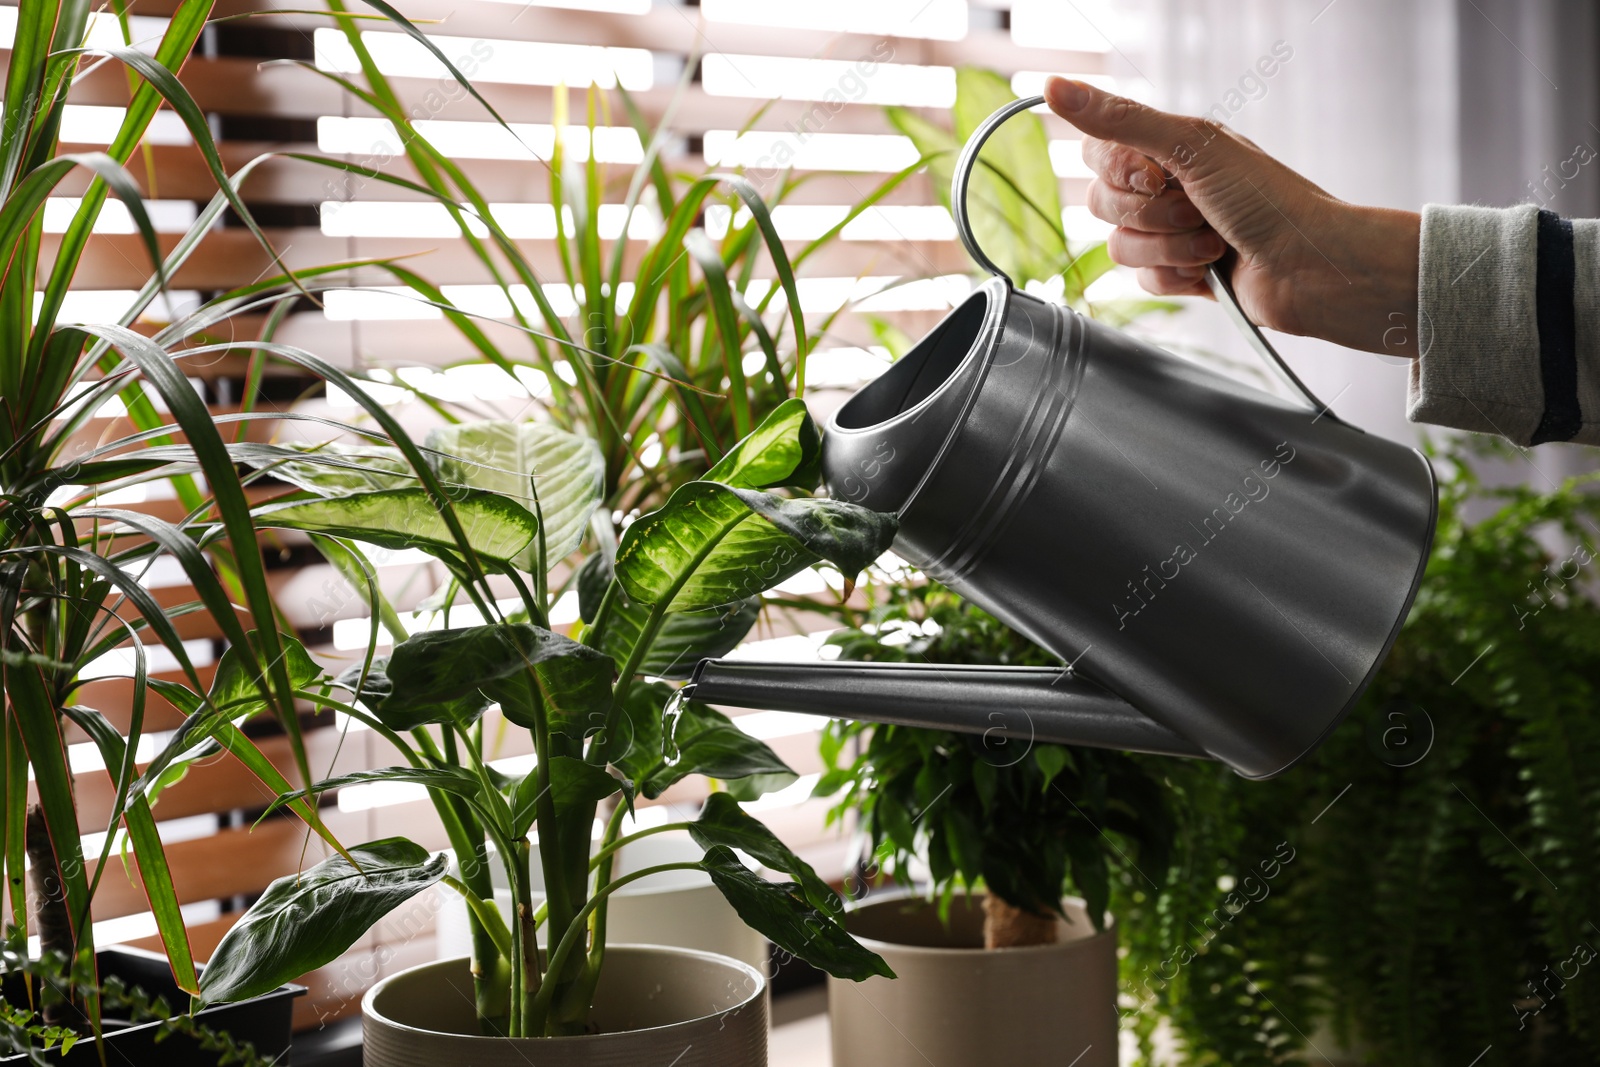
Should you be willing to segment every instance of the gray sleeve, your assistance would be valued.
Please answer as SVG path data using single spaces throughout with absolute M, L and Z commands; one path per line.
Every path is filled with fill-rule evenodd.
M 1423 212 L 1419 274 L 1419 356 L 1410 370 L 1407 415 L 1411 420 L 1500 435 L 1522 445 L 1562 439 L 1600 445 L 1600 220 L 1563 220 L 1530 204 L 1507 209 L 1430 205 Z

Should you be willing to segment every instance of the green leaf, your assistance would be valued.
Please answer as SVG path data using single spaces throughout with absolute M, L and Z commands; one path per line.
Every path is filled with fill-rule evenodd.
M 389 728 L 398 731 L 406 731 L 431 723 L 453 722 L 463 727 L 469 726 L 479 718 L 491 703 L 491 699 L 476 687 L 454 697 L 432 701 L 390 701 L 395 688 L 388 674 L 389 656 L 375 658 L 363 677 L 363 664 L 354 664 L 339 675 L 335 682 L 354 693 Z
M 863 568 L 889 548 L 896 531 L 896 519 L 845 502 L 816 498 L 788 499 L 700 480 L 680 486 L 662 508 L 635 521 L 625 532 L 618 549 L 615 573 L 632 601 L 643 605 L 670 604 L 673 611 L 689 611 L 731 603 L 764 591 L 822 559 L 834 565 L 851 581 Z
M 954 167 L 961 145 L 956 136 L 946 129 L 931 122 L 919 113 L 900 107 L 888 107 L 885 112 L 889 122 L 902 134 L 910 139 L 921 157 L 927 161 L 929 179 L 940 202 L 948 209 Z
M 597 552 L 585 558 L 579 566 L 573 583 L 578 595 L 580 617 L 585 624 L 592 624 L 596 619 L 600 605 L 612 581 L 612 570 L 608 559 L 603 552 Z
M 116 807 L 127 830 L 135 862 L 176 983 L 185 992 L 198 993 L 198 977 L 181 908 L 148 797 L 143 795 L 127 800 L 125 784 L 120 779 L 117 783 Z M 98 711 L 80 706 L 61 709 L 93 739 L 108 769 L 118 778 L 125 762 L 126 743 L 116 728 Z M 109 834 L 100 861 L 104 865 L 113 841 Z
M 526 623 L 502 623 L 418 633 L 395 647 L 384 669 L 384 682 L 374 686 L 373 712 L 390 728 L 403 729 L 466 714 L 481 715 L 474 693 L 500 701 L 509 720 L 531 728 L 537 700 L 543 705 L 551 731 L 580 737 L 610 705 L 610 680 L 616 670 L 609 656 L 547 630 Z
M 1041 792 L 1048 789 L 1056 777 L 1071 764 L 1071 751 L 1064 746 L 1058 745 L 1039 744 L 1034 747 L 1031 754 L 1043 777 Z
M 268 470 L 273 477 L 322 496 L 336 497 L 386 490 L 416 488 L 417 476 L 398 449 L 385 446 L 329 443 L 315 446 L 299 445 L 296 450 L 304 453 L 305 458 L 270 461 L 253 459 L 247 455 L 243 460 L 254 468 Z
M 703 863 L 714 884 L 747 924 L 773 942 L 777 947 L 838 978 L 861 981 L 874 976 L 896 977 L 884 960 L 852 939 L 837 919 L 811 905 L 797 883 L 770 882 L 748 869 L 727 846 L 718 844 L 707 851 Z
M 266 691 L 267 681 L 253 676 L 243 653 L 232 645 L 221 655 L 206 701 L 182 685 L 158 679 L 151 680 L 150 685 L 185 715 L 185 721 L 147 766 L 134 791 L 142 795 L 148 793 L 152 799 L 183 772 L 185 766 L 216 751 L 216 745 L 208 743 L 223 724 L 244 721 L 273 706 Z M 322 670 L 296 638 L 281 634 L 282 664 L 293 689 L 305 689 L 324 675 Z M 258 631 L 252 630 L 246 634 L 260 664 L 266 665 Z
M 423 447 L 434 451 L 433 463 L 441 481 L 447 486 L 465 486 L 509 497 L 543 520 L 547 562 L 552 566 L 576 549 L 581 542 L 590 517 L 601 502 L 604 490 L 605 462 L 598 443 L 587 437 L 564 431 L 546 422 L 488 421 L 439 427 L 428 434 Z M 531 572 L 537 568 L 537 546 L 534 542 L 517 561 L 520 569 Z
M 1086 289 L 1101 277 L 1115 269 L 1116 265 L 1110 256 L 1108 246 L 1104 241 L 1089 247 L 1072 259 L 1070 264 L 1063 274 L 1066 283 L 1063 298 L 1066 303 L 1075 304 L 1083 299 Z
M 697 819 L 689 828 L 690 836 L 705 849 L 723 845 L 740 850 L 771 869 L 787 874 L 796 879 L 810 904 L 830 914 L 837 914 L 841 908 L 838 896 L 807 862 L 800 858 L 762 823 L 744 811 L 731 795 L 719 792 L 711 794 Z
M 268 708 L 268 698 L 265 693 L 266 682 L 251 675 L 243 655 L 231 645 L 221 656 L 209 691 L 210 700 L 232 719 L 255 714 Z M 323 675 L 323 669 L 309 655 L 299 640 L 284 634 L 280 639 L 283 647 L 283 659 L 292 686 L 296 689 L 305 689 Z M 251 630 L 248 636 L 260 662 L 262 654 L 257 631 Z
M 793 784 L 798 779 L 792 771 L 758 774 L 730 780 L 720 780 L 725 794 L 735 801 L 742 803 L 758 800 L 770 793 L 781 790 Z
M 396 782 L 413 784 L 454 794 L 481 805 L 483 801 L 484 786 L 472 772 L 456 766 L 419 767 L 400 765 L 352 772 L 316 782 L 310 786 L 285 792 L 276 797 L 262 817 L 299 799 L 315 796 L 337 789 L 364 784 Z
M 448 861 L 443 854 L 431 855 L 421 846 L 400 838 L 386 838 L 349 850 L 359 868 L 343 857 L 331 857 L 305 872 L 276 879 L 221 940 L 200 978 L 202 999 L 209 1003 L 234 1002 L 265 994 L 278 986 L 332 961 L 353 945 L 376 922 L 400 904 L 442 879 Z
M 433 554 L 460 555 L 461 549 L 428 491 L 419 487 L 364 493 L 332 498 L 257 507 L 252 513 L 257 526 L 292 529 L 356 539 L 396 550 L 419 548 Z M 516 502 L 491 493 L 469 490 L 452 494 L 453 508 L 474 553 L 483 561 L 506 566 L 517 565 L 537 535 L 539 526 L 534 516 Z
M 1043 280 L 1060 272 L 1070 259 L 1063 231 L 1059 184 L 1049 154 L 1049 141 L 1042 122 L 1033 114 L 1016 115 L 993 133 L 982 150 L 969 182 L 969 217 L 980 248 L 1019 285 L 1030 280 Z M 957 67 L 957 94 L 953 113 L 956 139 L 964 143 L 984 120 L 1000 107 L 1016 99 L 1008 79 L 994 71 L 974 66 Z
M 602 730 L 612 701 L 612 682 L 616 675 L 616 666 L 607 654 L 554 634 L 540 647 L 545 653 L 534 665 L 532 675 L 525 671 L 489 682 L 483 689 L 499 703 L 507 720 L 533 730 L 541 713 L 551 733 L 578 739 Z
M 779 404 L 756 429 L 737 444 L 705 474 L 703 480 L 723 483 L 735 488 L 758 489 L 793 486 L 808 490 L 816 487 L 820 480 L 821 438 L 814 421 L 801 400 L 792 398 Z
M 743 779 L 754 775 L 775 776 L 786 785 L 799 777 L 766 744 L 741 730 L 725 715 L 703 704 L 690 700 L 682 702 L 672 740 L 678 752 L 677 761 L 670 763 L 658 753 L 646 772 L 639 792 L 653 800 L 676 782 L 692 774 L 701 774 L 720 779 Z
M 722 656 L 737 646 L 754 626 L 760 615 L 761 597 L 753 596 L 731 605 L 690 612 L 675 612 L 666 616 L 638 669 L 639 673 L 653 677 L 680 680 L 687 679 L 701 659 Z M 616 603 L 613 607 L 600 647 L 612 656 L 619 668 L 624 665 L 646 622 L 649 610 L 632 604 Z

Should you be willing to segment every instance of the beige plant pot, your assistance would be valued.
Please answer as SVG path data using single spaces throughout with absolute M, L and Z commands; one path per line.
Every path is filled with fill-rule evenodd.
M 847 927 L 864 945 L 883 956 L 898 977 L 893 980 L 875 977 L 861 983 L 832 979 L 827 982 L 834 1067 L 925 1067 L 929 1064 L 987 1064 L 1021 1067 L 1115 1067 L 1118 1060 L 1117 963 L 1114 931 L 1095 932 L 1080 901 L 1063 902 L 1073 921 L 1059 923 L 1059 941 L 1051 945 L 991 950 L 983 949 L 981 898 L 956 897 L 947 929 L 940 921 L 936 907 L 909 893 L 873 899 L 847 916 Z
M 607 918 L 608 940 L 614 943 L 651 944 L 694 949 L 732 957 L 765 972 L 768 959 L 767 941 L 744 922 L 704 872 L 679 870 L 659 873 L 626 886 L 611 896 Z M 682 831 L 643 838 L 618 851 L 614 877 L 653 866 L 676 862 L 697 862 L 705 853 Z M 440 959 L 470 954 L 471 946 L 466 904 L 453 891 L 441 890 L 447 897 L 437 917 L 436 939 Z M 510 890 L 505 888 L 503 871 L 497 863 L 491 867 L 496 886 L 495 901 L 508 922 L 514 911 Z M 533 897 L 536 906 L 543 898 L 536 847 L 532 871 L 536 885 Z
M 633 1067 L 647 1063 L 683 1067 L 766 1067 L 767 999 L 763 975 L 745 963 L 709 953 L 652 946 L 609 945 L 592 1017 L 598 1033 L 578 1037 L 512 1039 L 480 1036 L 474 1014 L 472 987 L 467 957 L 432 962 L 391 975 L 368 990 L 363 1002 L 364 1067 Z

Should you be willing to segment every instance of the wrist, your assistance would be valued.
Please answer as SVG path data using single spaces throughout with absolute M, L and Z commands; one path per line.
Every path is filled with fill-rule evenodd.
M 1418 280 L 1421 222 L 1419 213 L 1341 204 L 1336 223 L 1331 229 L 1322 284 L 1314 287 L 1312 306 L 1317 308 L 1307 333 L 1356 350 L 1413 358 L 1418 354 Z

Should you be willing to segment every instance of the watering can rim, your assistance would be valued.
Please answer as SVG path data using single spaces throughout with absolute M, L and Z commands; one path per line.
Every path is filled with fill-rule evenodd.
M 848 426 L 841 423 L 853 407 L 866 406 L 871 401 L 874 383 L 870 382 L 859 390 L 832 415 L 826 428 L 826 435 L 844 437 L 886 433 L 897 427 L 918 421 L 958 389 L 967 390 L 938 448 L 918 482 L 895 510 L 896 516 L 905 515 L 936 474 L 961 431 L 981 389 L 990 356 L 1003 335 L 1013 296 L 1018 294 L 1002 277 L 986 279 L 941 319 L 923 340 L 931 338 L 975 301 L 982 299 L 986 306 L 976 337 L 960 360 L 937 386 L 918 402 L 884 419 Z M 920 341 L 904 358 L 908 358 L 924 342 Z

